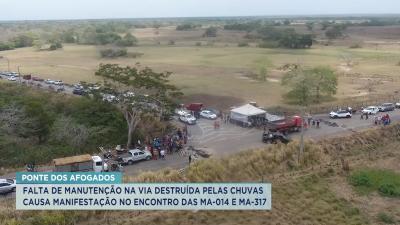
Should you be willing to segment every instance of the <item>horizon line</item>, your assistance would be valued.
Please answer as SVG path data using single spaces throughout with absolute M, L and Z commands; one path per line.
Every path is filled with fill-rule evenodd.
M 83 21 L 106 20 L 149 20 L 172 19 L 207 19 L 214 18 L 212 19 L 221 18 L 281 18 L 300 18 L 298 17 L 307 18 L 316 18 L 347 17 L 353 18 L 372 17 L 387 17 L 400 16 L 400 13 L 353 13 L 355 14 L 347 13 L 338 13 L 336 14 L 286 14 L 264 15 L 249 15 L 233 16 L 235 15 L 229 16 L 176 16 L 178 17 L 173 16 L 169 17 L 170 16 L 162 17 L 132 17 L 108 18 L 107 17 L 101 18 L 79 18 L 73 19 L 75 18 L 53 19 L 22 19 L 4 20 L 0 19 L 0 22 L 33 22 L 56 21 Z

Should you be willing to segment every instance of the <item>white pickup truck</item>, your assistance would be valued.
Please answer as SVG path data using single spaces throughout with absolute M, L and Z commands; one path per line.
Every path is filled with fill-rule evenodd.
M 143 160 L 150 160 L 152 157 L 151 153 L 148 151 L 137 149 L 132 149 L 134 150 L 129 150 L 127 154 L 122 156 L 121 157 L 121 158 L 124 164 L 125 163 L 131 165 L 135 162 Z

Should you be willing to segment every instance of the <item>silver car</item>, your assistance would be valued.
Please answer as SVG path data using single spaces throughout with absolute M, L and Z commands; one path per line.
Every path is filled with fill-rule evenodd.
M 16 181 L 13 179 L 0 179 L 0 194 L 5 194 L 7 193 L 14 192 L 16 187 Z

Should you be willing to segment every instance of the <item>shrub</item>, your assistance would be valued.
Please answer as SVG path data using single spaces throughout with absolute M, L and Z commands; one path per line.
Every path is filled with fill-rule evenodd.
M 0 51 L 10 50 L 14 49 L 14 46 L 10 43 L 4 43 L 0 42 Z
M 108 48 L 110 49 L 106 49 L 100 50 L 100 54 L 102 58 L 114 58 L 121 57 L 129 55 L 128 54 L 127 50 L 124 48 Z
M 378 219 L 383 222 L 387 224 L 394 224 L 395 222 L 394 218 L 391 216 L 385 213 L 382 212 L 378 214 Z
M 247 47 L 250 45 L 246 42 L 240 42 L 239 44 L 238 42 L 238 47 Z
M 143 56 L 144 54 L 145 53 L 135 52 L 129 52 L 127 56 L 131 58 L 138 58 Z
M 170 40 L 168 43 L 168 45 L 175 45 L 175 41 L 174 40 Z
M 277 48 L 279 47 L 279 43 L 275 41 L 263 41 L 265 42 L 259 43 L 258 47 L 263 48 Z
M 361 173 L 359 174 L 355 174 L 352 176 L 351 177 L 351 181 L 352 185 L 357 186 L 363 186 L 370 187 L 372 184 L 369 177 L 368 178 L 367 174 Z
M 362 45 L 358 43 L 356 44 L 350 45 L 349 48 L 353 49 L 362 48 Z
M 215 27 L 209 27 L 209 29 L 208 27 L 203 35 L 203 37 L 217 37 L 217 35 L 218 29 Z
M 196 42 L 196 46 L 202 46 L 202 42 Z M 399 63 L 400 65 L 400 62 Z
M 355 186 L 356 190 L 362 194 L 367 194 L 374 191 L 378 191 L 381 195 L 389 197 L 400 197 L 400 175 L 394 172 L 386 170 L 363 169 L 365 170 L 360 170 L 355 172 L 351 175 L 349 179 L 351 184 Z
M 197 25 L 192 24 L 188 24 L 190 23 L 186 24 L 178 25 L 176 28 L 177 31 L 184 31 L 191 30 L 197 27 L 195 26 Z
M 381 185 L 380 185 L 379 189 L 378 189 L 381 194 L 385 196 L 392 197 L 400 197 L 400 193 L 399 188 L 395 189 L 397 188 L 392 184 L 383 184 Z

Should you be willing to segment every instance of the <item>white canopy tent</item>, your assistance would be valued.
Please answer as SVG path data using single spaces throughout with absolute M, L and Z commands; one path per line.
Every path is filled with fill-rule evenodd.
M 240 107 L 232 109 L 230 112 L 230 119 L 235 122 L 239 122 L 243 124 L 244 125 L 251 125 L 252 121 L 251 122 L 251 118 L 264 118 L 265 120 L 266 115 L 266 111 L 265 111 L 250 104 L 247 104 Z

